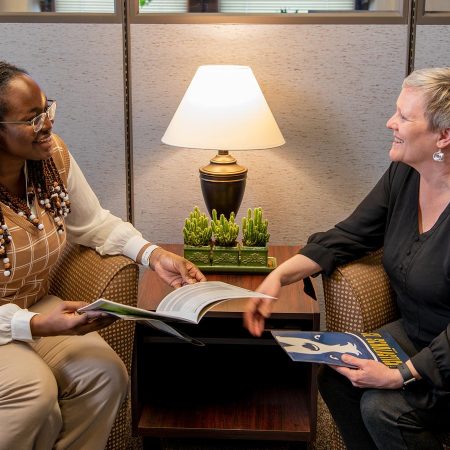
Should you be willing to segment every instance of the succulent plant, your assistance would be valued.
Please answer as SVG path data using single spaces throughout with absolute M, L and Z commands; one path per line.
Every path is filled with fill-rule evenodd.
M 198 246 L 205 246 L 210 245 L 212 234 L 212 230 L 211 225 L 207 216 L 198 209 L 197 205 L 190 214 L 188 218 L 186 218 L 183 230 L 184 242 L 185 245 Z
M 268 230 L 268 220 L 263 220 L 263 213 L 262 208 L 258 207 L 259 208 L 254 208 L 253 213 L 250 207 L 247 212 L 247 216 L 242 218 L 243 245 L 246 246 L 258 247 L 262 247 L 266 246 L 267 242 L 269 241 L 270 235 L 267 230 Z
M 220 214 L 220 219 L 217 218 L 217 212 L 214 208 L 212 211 L 212 219 L 211 224 L 212 230 L 214 237 L 215 244 L 219 246 L 231 247 L 236 245 L 237 238 L 239 233 L 239 225 L 235 223 L 235 217 L 234 212 L 231 212 L 229 220 L 223 215 L 225 214 Z

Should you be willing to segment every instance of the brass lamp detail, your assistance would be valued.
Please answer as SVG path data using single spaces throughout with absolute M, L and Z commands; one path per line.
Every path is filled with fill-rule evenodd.
M 242 201 L 246 184 L 247 168 L 239 165 L 229 151 L 266 149 L 279 146 L 285 143 L 282 135 L 250 67 L 244 66 L 208 65 L 199 67 L 176 111 L 162 139 L 162 143 L 187 148 L 217 150 L 218 154 L 208 164 L 200 169 L 200 182 L 205 203 L 210 215 L 214 209 L 228 217 L 231 212 L 237 213 Z

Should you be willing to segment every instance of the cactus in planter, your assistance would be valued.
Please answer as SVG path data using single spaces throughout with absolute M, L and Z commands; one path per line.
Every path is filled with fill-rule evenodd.
M 205 246 L 210 245 L 212 234 L 212 229 L 208 219 L 206 215 L 200 211 L 196 206 L 187 219 L 186 218 L 183 230 L 184 242 L 185 245 L 196 246 Z
M 211 245 L 212 229 L 208 218 L 205 214 L 200 212 L 199 208 L 196 206 L 185 221 L 183 230 L 184 242 L 184 257 L 194 263 L 203 266 L 211 264 Z
M 262 208 L 254 208 L 254 210 L 248 209 L 247 216 L 242 219 L 242 227 L 243 237 L 242 241 L 243 245 L 241 249 L 240 262 L 242 266 L 246 266 L 267 267 L 268 261 L 268 249 L 267 245 L 270 235 L 267 230 L 268 228 L 268 221 L 263 219 L 263 215 Z
M 230 219 L 226 219 L 222 213 L 219 220 L 217 217 L 217 211 L 213 208 L 211 226 L 213 231 L 214 241 L 214 245 L 212 255 L 212 266 L 239 266 L 239 248 L 237 245 L 237 239 L 239 232 L 239 227 L 235 222 L 235 217 L 233 211 L 230 215 Z
M 242 240 L 244 246 L 255 247 L 265 247 L 269 241 L 270 235 L 267 230 L 268 230 L 268 220 L 263 220 L 263 213 L 262 208 L 254 208 L 253 213 L 250 207 L 247 212 L 247 217 L 243 217 L 242 222 L 243 242 Z
M 235 217 L 234 212 L 231 212 L 229 220 L 225 218 L 224 214 L 220 214 L 220 219 L 217 218 L 217 212 L 214 208 L 212 211 L 212 218 L 211 225 L 214 238 L 215 245 L 227 247 L 232 247 L 236 245 L 237 238 L 239 233 L 239 226 L 235 222 Z

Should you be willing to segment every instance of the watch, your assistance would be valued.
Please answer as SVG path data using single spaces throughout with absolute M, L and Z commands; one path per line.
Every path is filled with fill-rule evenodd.
M 397 368 L 402 376 L 403 380 L 403 387 L 405 387 L 409 384 L 415 381 L 416 381 L 411 371 L 408 366 L 404 363 L 400 365 Z

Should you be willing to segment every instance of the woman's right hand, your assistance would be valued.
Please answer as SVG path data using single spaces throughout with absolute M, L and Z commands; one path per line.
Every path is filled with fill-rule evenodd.
M 246 305 L 246 309 L 244 313 L 244 325 L 253 336 L 260 336 L 264 330 L 265 321 L 271 314 L 275 301 L 279 294 L 281 287 L 280 281 L 274 272 L 272 273 L 259 285 L 256 291 L 262 293 L 275 297 L 275 299 L 257 298 L 250 298 Z
M 110 325 L 118 319 L 103 312 L 95 311 L 91 311 L 80 314 L 76 311 L 82 307 L 87 305 L 87 303 L 78 301 L 63 301 L 52 310 L 46 313 L 38 314 L 32 317 L 30 324 L 31 334 L 35 337 L 53 336 L 62 335 L 83 335 L 93 331 L 96 331 Z
M 278 298 L 282 286 L 293 283 L 313 274 L 318 273 L 322 270 L 319 264 L 304 255 L 296 254 L 284 262 L 268 275 L 256 290 L 276 298 Z M 264 329 L 265 320 L 270 316 L 274 304 L 274 300 L 252 298 L 248 301 L 244 317 L 244 325 L 254 336 L 260 336 Z

